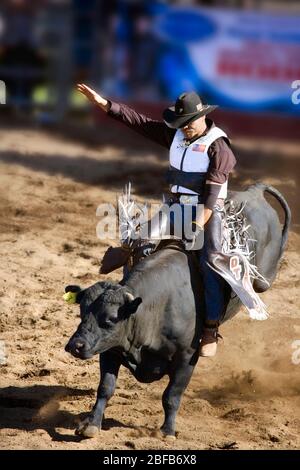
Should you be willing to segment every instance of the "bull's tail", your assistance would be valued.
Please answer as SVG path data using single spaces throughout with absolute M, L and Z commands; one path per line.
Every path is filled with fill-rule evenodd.
M 280 258 L 281 258 L 285 249 L 287 243 L 288 237 L 288 233 L 291 221 L 291 211 L 287 202 L 281 193 L 275 188 L 267 185 L 263 183 L 257 183 L 255 186 L 263 192 L 266 192 L 274 196 L 281 206 L 285 214 L 285 218 L 282 230 L 282 237 L 280 251 Z

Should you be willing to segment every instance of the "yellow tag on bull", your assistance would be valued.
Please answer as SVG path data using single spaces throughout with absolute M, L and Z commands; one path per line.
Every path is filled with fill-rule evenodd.
M 69 304 L 73 304 L 77 302 L 76 301 L 77 293 L 75 292 L 70 292 L 70 291 L 68 292 L 63 295 L 63 299 Z

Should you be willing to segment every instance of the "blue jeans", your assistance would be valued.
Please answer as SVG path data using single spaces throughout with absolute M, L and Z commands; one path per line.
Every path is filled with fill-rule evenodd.
M 218 274 L 208 266 L 207 262 L 210 262 L 213 253 L 222 251 L 221 245 L 222 241 L 222 213 L 219 208 L 215 206 L 211 217 L 205 226 L 204 237 L 204 245 L 202 249 L 199 253 L 199 263 L 203 279 L 206 313 L 206 320 L 219 322 L 224 312 L 225 302 L 225 280 Z
M 198 251 L 199 255 L 199 264 L 203 280 L 205 301 L 206 320 L 210 321 L 219 322 L 224 312 L 225 302 L 224 295 L 226 281 L 210 267 L 206 262 L 210 262 L 211 255 L 216 252 L 221 252 L 222 232 L 222 209 L 216 204 L 210 219 L 205 226 L 204 235 L 204 243 L 202 249 Z M 184 205 L 181 205 L 182 217 L 182 221 L 184 221 Z M 196 213 L 196 208 L 193 206 L 193 221 Z M 174 223 L 174 217 L 171 212 L 171 223 Z M 182 227 L 182 233 L 184 233 L 184 227 Z

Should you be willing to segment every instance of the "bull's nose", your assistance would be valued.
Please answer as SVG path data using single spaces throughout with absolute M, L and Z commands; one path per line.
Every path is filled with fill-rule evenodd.
M 65 347 L 65 351 L 69 353 L 75 353 L 80 354 L 85 348 L 85 343 L 79 340 L 70 340 Z
M 85 343 L 84 343 L 80 341 L 75 341 L 74 348 L 76 352 L 76 353 L 80 353 L 85 347 Z

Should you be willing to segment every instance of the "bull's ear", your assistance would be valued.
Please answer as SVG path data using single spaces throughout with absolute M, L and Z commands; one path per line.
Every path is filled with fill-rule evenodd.
M 82 290 L 79 286 L 73 285 L 69 285 L 65 287 L 65 293 L 63 297 L 66 302 L 72 304 L 72 303 L 76 303 L 80 304 L 81 301 L 84 294 L 85 294 L 85 290 Z
M 141 297 L 137 297 L 133 300 L 129 301 L 125 303 L 124 308 L 126 316 L 130 316 L 130 315 L 135 313 L 142 302 L 142 298 Z

